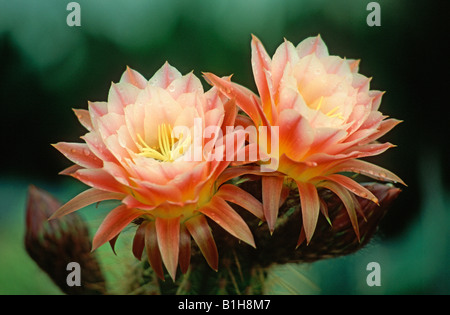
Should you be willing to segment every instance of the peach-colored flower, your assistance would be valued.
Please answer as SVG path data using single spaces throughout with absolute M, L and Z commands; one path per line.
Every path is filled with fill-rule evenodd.
M 238 106 L 246 113 L 256 126 L 279 127 L 279 154 L 271 157 L 278 160 L 277 175 L 265 174 L 262 179 L 264 214 L 271 231 L 274 229 L 283 187 L 298 187 L 302 210 L 304 232 L 308 243 L 313 235 L 320 210 L 327 217 L 324 203 L 319 200 L 317 188 L 321 187 L 331 190 L 341 198 L 347 210 L 358 238 L 357 213 L 358 209 L 353 193 L 377 203 L 376 196 L 352 179 L 338 173 L 343 172 L 361 173 L 380 180 L 404 183 L 396 175 L 376 165 L 357 159 L 382 153 L 393 145 L 389 143 L 378 143 L 376 140 L 389 131 L 401 121 L 394 119 L 388 119 L 378 110 L 383 92 L 369 90 L 370 79 L 358 73 L 359 61 L 329 55 L 327 47 L 320 36 L 305 39 L 296 47 L 286 39 L 278 48 L 271 59 L 261 43 L 254 35 L 251 43 L 253 73 L 260 97 L 244 87 L 233 82 L 228 78 L 221 78 L 209 73 L 205 74 L 206 79 L 228 97 L 235 100 Z M 269 131 L 266 141 L 260 141 L 259 146 L 264 145 L 273 140 Z M 241 168 L 241 172 L 245 173 L 245 168 Z M 240 121 L 247 120 L 241 116 Z
M 231 184 L 222 184 L 219 177 L 231 162 L 226 160 L 208 158 L 211 154 L 223 152 L 226 137 L 233 137 L 233 143 L 237 148 L 243 147 L 244 141 L 234 137 L 235 132 L 226 134 L 221 138 L 215 136 L 207 138 L 195 134 L 196 122 L 200 124 L 201 130 L 209 127 L 222 128 L 233 125 L 237 111 L 233 101 L 227 101 L 214 87 L 205 93 L 199 79 L 192 73 L 183 76 L 174 68 L 167 63 L 148 81 L 137 72 L 128 67 L 122 76 L 120 82 L 111 86 L 107 102 L 89 102 L 89 110 L 74 110 L 81 123 L 89 132 L 82 137 L 85 143 L 58 143 L 54 146 L 75 164 L 62 172 L 75 178 L 92 187 L 78 195 L 59 209 L 53 217 L 59 217 L 96 202 L 111 199 L 121 200 L 121 204 L 107 215 L 93 239 L 93 250 L 108 241 L 113 245 L 120 232 L 131 222 L 140 222 L 133 243 L 133 254 L 140 259 L 145 247 L 151 265 L 159 277 L 163 278 L 163 263 L 173 280 L 179 263 L 182 272 L 186 272 L 190 259 L 191 236 L 196 242 L 210 266 L 216 270 L 218 266 L 218 255 L 215 243 L 205 216 L 210 218 L 234 236 L 254 247 L 253 237 L 247 225 L 226 201 L 232 202 L 240 205 L 259 217 L 263 217 L 262 204 L 249 194 Z M 200 146 L 200 159 L 195 152 L 196 145 Z M 181 132 L 175 133 L 176 128 L 181 128 Z

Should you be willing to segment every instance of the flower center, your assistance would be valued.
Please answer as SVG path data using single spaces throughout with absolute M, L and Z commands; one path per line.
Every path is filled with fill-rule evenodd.
M 342 120 L 346 119 L 343 116 L 342 112 L 339 112 L 340 108 L 341 107 L 337 106 L 335 107 L 326 113 L 323 113 L 327 116 L 331 118 L 335 118 L 336 117 Z M 316 111 L 320 111 L 323 101 L 324 97 L 322 96 L 321 96 L 317 106 L 316 107 Z
M 138 155 L 151 158 L 165 162 L 172 162 L 183 155 L 187 150 L 191 143 L 191 138 L 189 133 L 184 137 L 182 133 L 180 134 L 179 138 L 174 138 L 172 128 L 169 124 L 163 123 L 158 126 L 158 145 L 150 147 L 143 139 L 138 133 L 137 137 L 141 144 L 140 147 L 140 151 L 141 151 Z

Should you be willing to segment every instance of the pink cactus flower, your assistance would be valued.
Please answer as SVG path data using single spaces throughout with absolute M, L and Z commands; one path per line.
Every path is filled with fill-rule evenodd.
M 245 142 L 234 135 L 239 131 L 207 137 L 195 134 L 196 123 L 202 130 L 209 127 L 225 130 L 225 126 L 233 126 L 237 111 L 234 101 L 228 101 L 214 88 L 204 92 L 201 82 L 193 73 L 183 75 L 167 63 L 149 80 L 128 67 L 118 83 L 111 85 L 107 102 L 89 102 L 89 110 L 77 109 L 75 113 L 81 124 L 89 131 L 82 137 L 84 143 L 59 142 L 53 146 L 75 164 L 60 173 L 71 176 L 92 187 L 81 193 L 61 207 L 51 218 L 60 217 L 91 204 L 110 199 L 121 200 L 120 205 L 109 212 L 93 238 L 93 250 L 109 241 L 113 245 L 119 234 L 129 223 L 136 222 L 138 226 L 133 243 L 133 253 L 139 260 L 145 250 L 151 266 L 160 278 L 164 278 L 163 265 L 174 280 L 179 265 L 183 273 L 187 271 L 190 261 L 191 237 L 195 241 L 210 266 L 217 271 L 218 265 L 218 252 L 206 217 L 210 218 L 229 233 L 251 246 L 255 246 L 253 237 L 246 223 L 226 201 L 238 204 L 258 217 L 263 218 L 262 204 L 252 196 L 234 185 L 224 183 L 220 177 L 231 161 L 226 159 L 208 158 L 214 153 L 216 157 L 224 152 L 225 139 L 232 137 L 234 148 L 243 148 Z
M 376 141 L 400 122 L 396 119 L 389 119 L 379 111 L 380 104 L 383 92 L 368 89 L 371 79 L 358 73 L 359 60 L 353 60 L 329 55 L 327 47 L 320 36 L 305 39 L 297 46 L 286 40 L 278 48 L 271 59 L 259 39 L 254 36 L 251 43 L 253 72 L 259 96 L 228 78 L 220 78 L 210 73 L 205 74 L 206 79 L 226 96 L 236 101 L 237 105 L 249 116 L 242 116 L 238 119 L 257 126 L 266 126 L 279 133 L 279 151 L 270 157 L 278 162 L 273 174 L 265 173 L 262 179 L 262 192 L 265 217 L 271 231 L 274 229 L 284 188 L 298 188 L 302 210 L 302 236 L 298 240 L 303 240 L 305 235 L 308 243 L 312 238 L 320 211 L 328 218 L 325 203 L 319 199 L 317 189 L 322 187 L 330 190 L 340 197 L 347 210 L 357 237 L 359 238 L 357 212 L 361 212 L 355 199 L 355 195 L 365 198 L 377 203 L 377 198 L 368 190 L 351 178 L 339 173 L 344 172 L 360 173 L 379 180 L 404 183 L 400 178 L 391 172 L 373 164 L 360 160 L 359 158 L 377 155 L 394 146 L 390 143 L 380 143 Z M 274 132 L 267 132 L 267 141 L 259 141 L 259 145 L 266 145 L 274 140 Z M 241 174 L 253 169 L 241 167 Z

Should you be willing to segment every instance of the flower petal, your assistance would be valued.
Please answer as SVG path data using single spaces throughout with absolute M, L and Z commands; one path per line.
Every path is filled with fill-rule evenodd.
M 263 207 L 260 201 L 258 200 L 252 195 L 240 188 L 236 186 L 229 184 L 225 184 L 220 187 L 215 195 L 225 200 L 236 204 L 247 210 L 253 214 L 257 217 L 262 220 L 264 219 Z
M 70 166 L 66 168 L 58 173 L 60 175 L 66 175 L 71 176 L 77 171 L 81 169 L 83 169 L 84 168 L 80 166 L 75 164 L 75 165 Z
M 254 77 L 261 100 L 263 105 L 264 111 L 268 117 L 271 121 L 272 108 L 271 110 L 271 92 L 269 88 L 268 81 L 267 73 L 271 73 L 265 71 L 270 71 L 271 67 L 271 60 L 260 40 L 256 36 L 252 35 L 251 48 L 252 52 L 252 56 L 251 56 L 253 72 Z
M 180 217 L 172 218 L 165 218 L 157 217 L 155 223 L 158 244 L 161 254 L 162 260 L 172 279 L 175 281 L 176 273 L 178 262 L 179 255 L 180 235 Z
M 123 74 L 119 82 L 123 82 L 131 84 L 139 88 L 140 89 L 144 89 L 147 84 L 147 80 L 138 72 L 134 70 L 127 66 L 126 70 Z
M 228 100 L 224 105 L 224 111 L 225 115 L 224 115 L 222 123 L 222 127 L 221 127 L 223 135 L 225 135 L 227 130 L 225 129 L 229 126 L 230 127 L 235 126 L 238 110 L 236 106 L 236 104 L 234 100 Z
M 146 212 L 136 209 L 131 209 L 124 205 L 120 205 L 111 211 L 105 218 L 98 229 L 93 239 L 92 246 L 92 251 L 93 251 L 105 243 L 112 239 L 118 234 L 130 223 L 135 219 Z
M 135 85 L 124 82 L 118 83 L 112 83 L 109 91 L 108 98 L 108 113 L 115 113 L 123 115 L 123 108 L 129 104 L 133 104 L 136 100 L 137 97 L 141 90 L 137 87 Z
M 397 125 L 402 122 L 402 120 L 392 119 L 389 119 L 382 121 L 379 126 L 377 131 L 368 137 L 364 138 L 364 143 L 369 143 L 378 139 L 394 128 Z
M 209 83 L 217 88 L 226 96 L 231 99 L 235 99 L 236 103 L 253 121 L 257 125 L 259 125 L 260 119 L 257 109 L 251 96 L 255 94 L 246 88 L 237 84 L 231 82 L 230 78 L 221 78 L 211 73 L 204 73 L 204 77 Z
M 53 146 L 65 156 L 74 163 L 86 168 L 100 168 L 103 166 L 103 162 L 96 155 L 92 153 L 87 144 L 83 143 L 77 143 L 59 142 Z
M 360 236 L 356 211 L 354 200 L 347 189 L 346 189 L 339 184 L 329 181 L 325 181 L 318 184 L 318 186 L 326 188 L 330 190 L 336 194 L 340 198 L 344 205 L 346 209 L 350 219 L 353 228 L 356 234 L 358 241 L 360 241 Z
M 148 259 L 150 265 L 160 279 L 164 281 L 164 273 L 161 256 L 160 250 L 158 245 L 156 228 L 154 221 L 150 221 L 146 224 L 145 233 L 145 246 Z
M 343 172 L 350 172 L 359 173 L 381 181 L 390 181 L 395 183 L 398 182 L 406 186 L 406 185 L 398 176 L 391 172 L 383 168 L 368 162 L 360 160 L 355 159 L 351 159 L 338 164 L 334 166 L 326 172 L 332 173 Z
M 307 242 L 308 243 L 310 242 L 316 227 L 319 214 L 320 210 L 320 204 L 318 195 L 316 187 L 313 184 L 296 181 L 298 188 L 300 197 L 302 214 L 303 224 Z
M 273 85 L 274 90 L 277 91 L 279 88 L 280 82 L 286 67 L 288 66 L 288 64 L 292 65 L 296 64 L 299 60 L 298 54 L 294 45 L 289 41 L 285 39 L 283 43 L 278 47 L 274 54 L 272 59 L 271 70 Z
M 262 176 L 262 195 L 264 216 L 267 222 L 270 232 L 273 233 L 278 215 L 280 204 L 280 200 L 283 186 L 284 176 Z
M 306 119 L 293 109 L 287 109 L 280 113 L 279 120 L 280 129 L 279 142 L 279 147 L 280 153 L 285 153 L 290 158 L 294 160 L 300 160 L 306 154 L 314 140 L 314 131 L 311 127 Z
M 261 175 L 263 174 L 260 167 L 258 166 L 241 166 L 239 167 L 234 167 L 226 169 L 222 172 L 216 181 L 216 184 L 219 186 L 229 180 L 246 174 Z
M 184 224 L 195 241 L 206 260 L 208 264 L 213 270 L 218 271 L 218 253 L 216 245 L 209 226 L 207 221 L 204 215 L 197 215 L 184 222 Z
M 58 209 L 49 219 L 56 219 L 85 207 L 91 204 L 106 200 L 112 200 L 114 199 L 119 200 L 123 199 L 125 195 L 120 193 L 105 191 L 100 190 L 95 188 L 91 188 L 82 192 L 65 204 Z
M 160 87 L 164 89 L 168 87 L 172 81 L 182 76 L 180 72 L 174 67 L 173 67 L 167 62 L 165 62 L 163 66 L 157 71 L 149 81 L 149 84 Z
M 378 204 L 378 199 L 367 189 L 355 181 L 348 177 L 340 174 L 329 174 L 331 175 L 321 176 L 317 177 L 313 179 L 320 179 L 325 180 L 332 181 L 346 188 L 350 191 L 359 196 L 366 199 L 370 200 L 375 203 Z
M 165 201 L 178 202 L 183 201 L 182 197 L 182 193 L 179 188 L 175 185 L 171 185 L 163 184 L 165 185 L 160 185 L 145 181 L 135 179 L 136 185 L 137 183 L 136 191 L 140 192 L 145 197 L 149 204 L 157 205 Z
M 74 112 L 80 123 L 89 131 L 91 131 L 93 128 L 89 111 L 84 109 L 73 109 Z
M 180 269 L 183 274 L 185 274 L 188 270 L 190 264 L 191 250 L 191 236 L 189 232 L 184 224 L 181 225 L 180 236 L 180 242 L 179 261 Z
M 144 221 L 144 222 L 140 224 L 136 231 L 135 235 L 133 239 L 132 251 L 134 256 L 135 257 L 139 260 L 141 260 L 143 251 L 145 246 L 145 234 L 147 221 Z
M 118 182 L 114 177 L 103 169 L 81 169 L 72 174 L 73 177 L 79 180 L 87 185 L 101 190 L 120 193 L 125 193 L 127 192 L 123 185 Z
M 97 132 L 90 132 L 86 134 L 81 138 L 85 141 L 89 148 L 92 153 L 96 155 L 99 159 L 104 160 L 102 161 L 118 162 L 114 155 L 110 152 L 101 138 L 100 134 Z
M 254 239 L 251 232 L 249 228 L 245 222 L 234 210 L 230 205 L 221 198 L 213 196 L 210 202 L 205 206 L 198 210 L 207 216 L 232 235 L 250 245 L 255 247 Z
M 307 55 L 314 53 L 319 57 L 325 57 L 329 55 L 327 46 L 326 45 L 322 39 L 320 35 L 319 35 L 315 37 L 310 37 L 305 39 L 301 42 L 300 42 L 296 48 L 299 56 L 301 58 Z
M 174 80 L 168 85 L 167 89 L 174 99 L 177 99 L 181 94 L 190 93 L 196 92 L 203 93 L 203 87 L 198 77 L 193 74 L 193 71 L 183 76 Z

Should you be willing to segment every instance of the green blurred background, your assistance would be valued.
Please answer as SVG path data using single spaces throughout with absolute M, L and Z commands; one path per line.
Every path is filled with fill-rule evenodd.
M 23 245 L 26 193 L 29 184 L 34 184 L 49 191 L 62 201 L 66 201 L 83 189 L 82 185 L 56 174 L 71 163 L 49 145 L 60 141 L 77 141 L 84 132 L 72 112 L 71 108 L 87 108 L 87 101 L 105 101 L 111 81 L 118 81 L 127 64 L 149 78 L 166 60 L 183 73 L 193 70 L 199 77 L 204 70 L 221 75 L 234 74 L 234 80 L 255 89 L 252 77 L 250 59 L 250 41 L 252 32 L 261 39 L 270 55 L 285 38 L 296 44 L 306 37 L 320 34 L 333 54 L 349 58 L 361 59 L 360 72 L 372 78 L 371 89 L 386 90 L 381 107 L 382 113 L 405 121 L 383 138 L 399 146 L 370 160 L 395 172 L 408 184 L 384 220 L 376 237 L 365 249 L 351 256 L 323 261 L 309 265 L 291 265 L 275 268 L 270 277 L 271 293 L 290 294 L 450 294 L 450 246 L 449 242 L 450 192 L 448 184 L 450 119 L 448 113 L 448 56 L 444 55 L 449 37 L 446 1 L 377 1 L 381 8 L 381 26 L 369 27 L 366 23 L 368 1 L 360 0 L 118 0 L 80 0 L 81 27 L 69 27 L 66 23 L 68 1 L 54 0 L 0 0 L 0 131 L 2 142 L 0 181 L 0 294 L 60 294 L 59 290 L 26 254 Z M 381 265 L 382 287 L 369 287 L 366 283 L 366 266 L 373 260 Z M 101 217 L 93 207 L 81 211 L 95 229 Z M 117 250 L 129 251 L 129 242 Z

